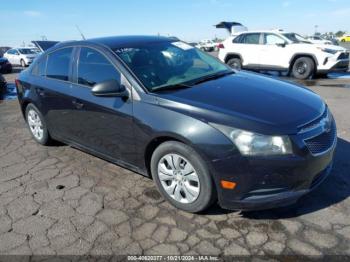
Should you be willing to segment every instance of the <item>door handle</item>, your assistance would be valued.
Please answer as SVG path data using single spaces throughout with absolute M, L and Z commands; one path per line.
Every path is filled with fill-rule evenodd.
M 79 109 L 83 108 L 84 104 L 80 102 L 76 101 L 78 100 L 73 100 L 72 103 L 77 109 Z

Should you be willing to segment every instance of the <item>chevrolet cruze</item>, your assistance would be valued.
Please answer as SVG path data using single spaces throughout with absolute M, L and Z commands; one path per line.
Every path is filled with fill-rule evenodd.
M 330 173 L 337 138 L 335 121 L 325 102 L 316 94 L 303 87 L 256 74 L 235 71 L 211 56 L 177 39 L 153 36 L 124 36 L 59 43 L 45 52 L 26 70 L 22 72 L 16 82 L 20 106 L 33 138 L 40 143 L 46 145 L 53 139 L 58 140 L 146 176 L 151 177 L 165 199 L 178 208 L 191 212 L 200 212 L 216 201 L 225 209 L 252 210 L 272 208 L 293 203 L 319 185 Z

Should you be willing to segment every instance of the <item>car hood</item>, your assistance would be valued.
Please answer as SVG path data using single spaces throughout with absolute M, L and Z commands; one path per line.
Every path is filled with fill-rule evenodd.
M 330 49 L 339 51 L 343 52 L 348 50 L 347 49 L 343 47 L 331 44 L 312 43 L 308 44 L 309 43 L 294 43 L 294 45 L 297 45 L 303 49 L 310 49 L 314 50 L 318 48 L 326 49 Z
M 157 93 L 160 105 L 192 116 L 207 122 L 222 124 L 267 135 L 282 134 L 296 134 L 300 127 L 322 115 L 325 109 L 325 104 L 319 96 L 306 88 L 297 85 L 252 73 L 240 72 L 214 80 L 208 81 L 186 89 L 163 91 Z

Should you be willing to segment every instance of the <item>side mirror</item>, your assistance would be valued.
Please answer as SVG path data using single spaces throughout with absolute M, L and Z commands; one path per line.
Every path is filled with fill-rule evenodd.
M 282 42 L 280 43 L 276 43 L 277 46 L 282 47 L 284 48 L 287 44 L 287 42 Z
M 113 79 L 114 80 L 109 80 L 96 84 L 92 89 L 92 91 L 93 95 L 103 97 L 120 97 L 125 98 L 129 97 L 129 94 L 127 90 L 124 85 L 121 85 L 118 81 Z

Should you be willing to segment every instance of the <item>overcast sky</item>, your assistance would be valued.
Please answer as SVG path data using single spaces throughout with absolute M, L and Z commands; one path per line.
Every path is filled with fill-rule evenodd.
M 314 34 L 316 24 L 320 32 L 343 30 L 350 31 L 350 0 L 344 0 L 193 0 L 61 0 L 57 1 L 39 0 L 0 0 L 1 21 L 0 26 L 0 46 L 19 46 L 24 40 L 27 44 L 32 40 L 37 40 L 44 36 L 49 40 L 66 40 L 81 39 L 75 25 L 78 25 L 87 38 L 116 35 L 156 34 L 176 36 L 186 41 L 197 41 L 201 39 L 227 36 L 225 30 L 213 28 L 213 25 L 221 21 L 234 21 L 243 23 L 250 29 L 269 29 L 282 28 L 288 31 L 293 31 L 303 34 Z

